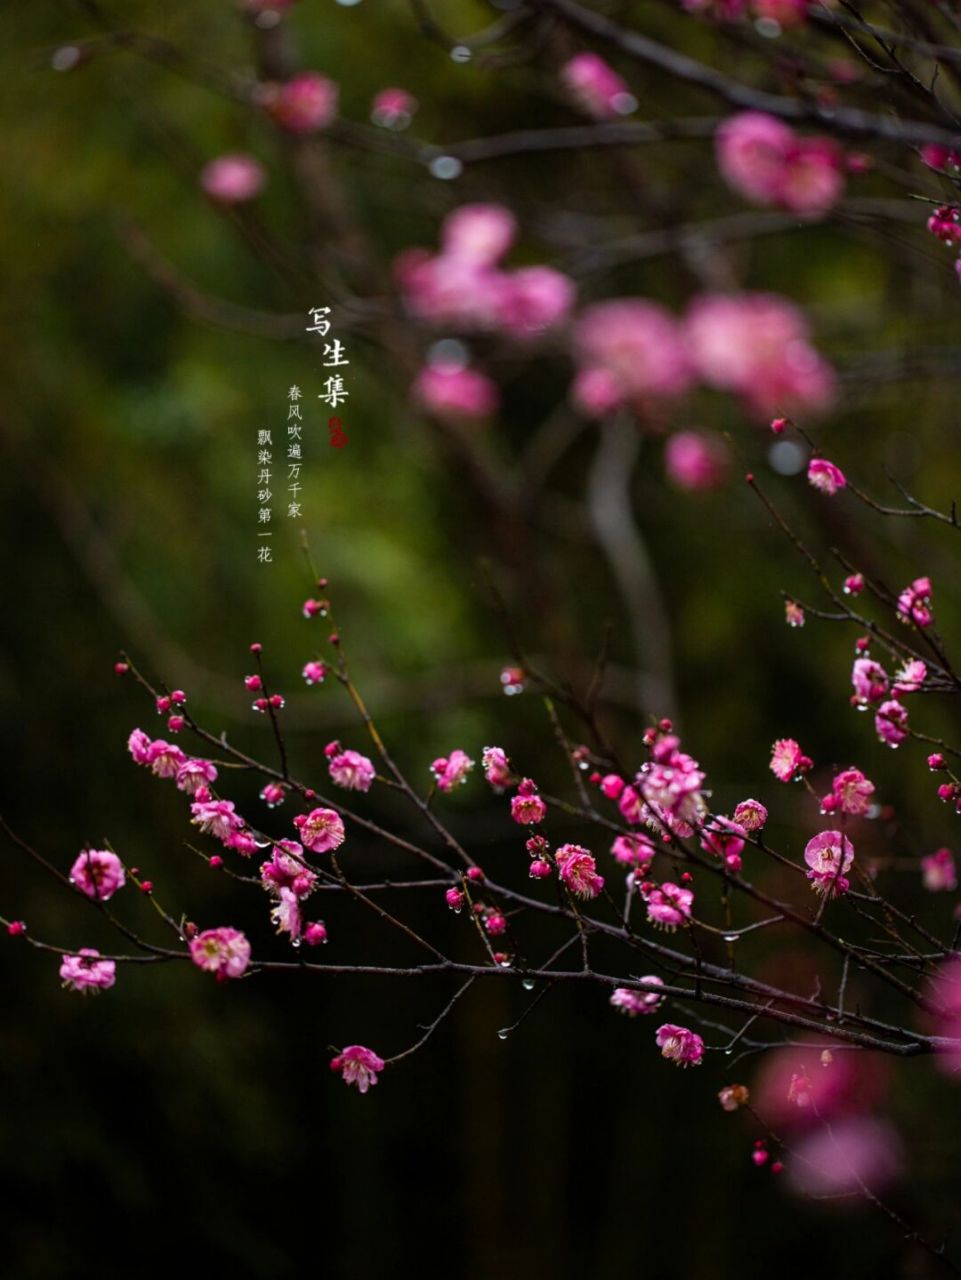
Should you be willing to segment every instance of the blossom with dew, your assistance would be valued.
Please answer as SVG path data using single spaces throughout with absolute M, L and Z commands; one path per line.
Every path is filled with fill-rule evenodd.
M 218 982 L 240 978 L 249 966 L 251 954 L 250 944 L 242 932 L 227 925 L 202 931 L 190 941 L 189 947 L 191 959 L 196 966 L 215 975 Z
M 438 361 L 425 366 L 416 377 L 411 389 L 412 396 L 419 405 L 439 419 L 456 422 L 490 418 L 499 408 L 500 396 L 496 384 L 483 373 L 449 361 Z
M 768 810 L 761 802 L 749 798 L 739 803 L 734 810 L 733 819 L 745 832 L 752 834 L 764 828 L 768 818 Z
M 291 890 L 299 899 L 307 896 L 315 889 L 317 878 L 316 873 L 305 864 L 303 847 L 296 840 L 280 840 L 273 848 L 270 859 L 260 865 L 261 883 L 271 892 L 278 893 L 285 888 Z
M 779 739 L 773 745 L 769 768 L 779 780 L 785 783 L 796 780 L 811 769 L 812 761 L 804 755 L 798 743 L 792 739 Z
M 849 889 L 850 883 L 845 874 L 849 871 L 854 859 L 854 849 L 850 840 L 840 831 L 830 830 L 821 833 L 810 840 L 804 849 L 804 859 L 809 869 L 807 876 L 814 891 L 823 896 L 839 896 Z
M 851 677 L 854 693 L 852 701 L 862 709 L 882 701 L 887 695 L 890 685 L 890 678 L 883 666 L 875 660 L 865 657 L 859 657 L 854 660 Z
M 693 757 L 679 749 L 679 740 L 673 735 L 666 734 L 656 739 L 652 746 L 653 760 L 642 767 L 636 776 L 635 783 L 644 801 L 645 809 L 644 817 L 654 819 L 682 837 L 689 836 L 706 813 L 706 804 L 702 791 L 705 775 Z
M 276 123 L 289 132 L 302 135 L 316 132 L 328 126 L 337 114 L 339 92 L 337 86 L 331 79 L 317 72 L 307 71 L 298 74 L 283 83 L 262 85 L 257 96 Z
M 617 801 L 622 793 L 626 785 L 625 780 L 618 774 L 610 774 L 602 776 L 598 785 L 602 793 L 607 798 L 613 801 Z
M 890 700 L 882 704 L 878 709 L 875 716 L 875 727 L 879 740 L 886 745 L 895 749 L 909 736 L 908 717 L 907 709 L 899 702 L 895 700 Z
M 584 899 L 596 898 L 604 887 L 604 878 L 596 872 L 596 860 L 588 850 L 578 844 L 565 844 L 558 847 L 554 854 L 560 878 L 569 891 L 577 897 Z
M 694 896 L 693 891 L 671 882 L 664 882 L 660 887 L 641 885 L 641 892 L 647 907 L 647 919 L 656 926 L 671 932 L 690 918 Z
M 372 102 L 370 118 L 373 123 L 381 127 L 397 131 L 405 129 L 410 123 L 418 107 L 417 100 L 408 91 L 398 87 L 388 87 L 378 92 Z
M 153 740 L 147 750 L 147 763 L 156 777 L 164 778 L 176 778 L 180 768 L 185 762 L 187 758 L 184 752 L 178 747 L 161 740 Z
M 95 994 L 100 990 L 108 989 L 114 986 L 116 978 L 116 963 L 112 960 L 100 958 L 100 952 L 92 948 L 81 948 L 78 953 L 64 956 L 61 963 L 59 972 L 63 985 L 66 989 L 86 994 Z
M 149 751 L 152 741 L 146 733 L 139 728 L 135 728 L 128 737 L 127 748 L 136 764 L 145 765 L 149 763 Z
M 306 814 L 295 815 L 293 822 L 298 829 L 300 839 L 304 847 L 316 853 L 324 853 L 338 848 L 345 841 L 345 829 L 341 817 L 332 809 L 318 807 Z
M 258 797 L 271 809 L 279 807 L 284 801 L 286 797 L 286 789 L 284 785 L 279 783 L 268 783 L 261 790 Z
M 843 592 L 848 595 L 857 596 L 863 592 L 865 585 L 865 580 L 862 573 L 854 573 L 845 578 L 843 584 Z
M 446 906 L 456 914 L 461 912 L 466 902 L 466 894 L 459 888 L 453 887 L 445 891 Z
M 616 1009 L 630 1017 L 654 1013 L 664 1002 L 665 996 L 656 991 L 619 987 L 614 990 L 610 998 L 610 1004 Z M 663 980 L 654 974 L 640 977 L 639 981 L 650 986 L 663 986 Z
M 455 787 L 466 782 L 467 776 L 474 766 L 474 761 L 462 750 L 458 748 L 452 751 L 449 756 L 436 759 L 431 764 L 430 769 L 438 789 L 444 792 L 449 792 Z
M 486 780 L 496 793 L 501 793 L 511 784 L 512 776 L 509 759 L 502 747 L 484 747 L 482 754 L 482 768 Z
M 788 626 L 795 628 L 800 628 L 804 626 L 806 621 L 805 614 L 803 607 L 793 600 L 787 600 L 785 603 L 785 620 Z
M 622 791 L 618 801 L 618 808 L 624 820 L 632 825 L 640 825 L 645 819 L 645 808 L 643 796 L 636 787 L 628 785 Z
M 748 1102 L 750 1096 L 748 1087 L 738 1084 L 724 1086 L 718 1093 L 718 1099 L 722 1109 L 728 1112 L 733 1112 L 738 1110 Z
M 294 942 L 301 937 L 303 922 L 300 900 L 296 894 L 290 888 L 281 888 L 270 914 L 273 922 L 278 933 L 287 933 Z
M 931 603 L 932 588 L 929 577 L 922 577 L 916 579 L 900 593 L 897 606 L 898 617 L 905 622 L 911 622 L 923 629 L 933 625 L 933 614 Z
M 695 298 L 688 310 L 686 328 L 687 347 L 696 372 L 707 385 L 738 395 L 751 413 L 764 422 L 783 405 L 793 414 L 824 412 L 834 401 L 836 380 L 833 371 L 810 343 L 809 327 L 801 311 L 787 299 L 767 292 L 736 294 L 706 294 Z
M 309 686 L 313 686 L 323 683 L 327 674 L 327 665 L 321 661 L 308 661 L 304 666 L 302 670 L 302 677 Z
M 602 58 L 596 53 L 585 51 L 575 55 L 562 67 L 560 75 L 565 88 L 579 108 L 587 115 L 597 120 L 613 119 L 633 112 L 637 106 L 637 101 L 620 75 Z
M 315 921 L 310 923 L 304 928 L 302 937 L 304 942 L 309 946 L 313 946 L 325 944 L 328 939 L 328 932 L 326 926 L 323 921 Z
M 655 846 L 650 837 L 642 833 L 619 834 L 611 844 L 611 854 L 620 865 L 635 868 L 643 873 L 649 866 L 655 854 Z
M 827 496 L 834 496 L 837 492 L 846 487 L 847 481 L 842 471 L 835 464 L 824 458 L 814 457 L 809 462 L 807 473 L 808 482 L 815 488 Z
M 514 821 L 523 825 L 530 825 L 542 822 L 547 814 L 547 805 L 540 796 L 535 783 L 529 779 L 523 779 L 519 785 L 516 794 L 511 801 L 511 815 Z
M 367 792 L 375 779 L 376 771 L 372 761 L 367 757 L 353 750 L 345 750 L 332 757 L 328 765 L 330 777 L 335 784 L 345 789 Z
M 219 156 L 209 162 L 201 172 L 199 181 L 202 189 L 211 199 L 223 204 L 238 204 L 251 200 L 263 190 L 266 180 L 266 173 L 262 165 L 251 155 L 244 153 L 231 153 Z
M 572 387 L 573 400 L 590 417 L 604 416 L 617 407 L 626 406 L 644 415 L 655 406 L 675 400 L 685 393 L 692 383 L 692 373 L 682 329 L 676 319 L 659 304 L 640 298 L 622 298 L 595 304 L 584 309 L 575 327 L 572 345 L 581 368 Z
M 351 1045 L 344 1048 L 330 1063 L 331 1071 L 340 1072 L 345 1084 L 355 1085 L 362 1094 L 366 1093 L 370 1087 L 378 1083 L 378 1075 L 385 1067 L 385 1062 L 371 1049 L 358 1045 Z
M 668 480 L 678 489 L 688 492 L 706 492 L 720 487 L 726 481 L 730 468 L 730 450 L 724 438 L 716 432 L 688 430 L 673 433 L 665 445 L 664 458 L 665 470 Z
M 194 795 L 200 787 L 205 786 L 215 781 L 219 775 L 216 767 L 211 761 L 197 758 L 187 758 L 179 768 L 176 775 L 176 785 L 178 789 L 190 795 Z
M 91 899 L 105 901 L 124 885 L 126 879 L 123 865 L 119 857 L 113 851 L 88 849 L 82 851 L 77 857 L 70 870 L 69 879 L 72 885 Z
M 931 892 L 954 891 L 958 885 L 955 861 L 951 850 L 945 846 L 931 854 L 921 858 L 922 879 L 923 887 Z
M 655 1038 L 657 1045 L 661 1050 L 662 1056 L 679 1066 L 700 1065 L 704 1054 L 704 1042 L 700 1036 L 688 1029 L 674 1024 L 664 1024 L 657 1030 Z
M 492 936 L 500 936 L 506 933 L 508 926 L 506 917 L 499 910 L 492 910 L 487 912 L 483 915 L 482 922 L 484 928 L 487 933 Z
M 534 858 L 529 865 L 528 872 L 530 878 L 537 880 L 549 878 L 552 874 L 553 870 L 552 864 L 546 858 Z

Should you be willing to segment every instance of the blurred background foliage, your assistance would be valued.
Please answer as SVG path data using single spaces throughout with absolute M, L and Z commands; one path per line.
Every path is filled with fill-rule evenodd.
M 609 621 L 613 629 L 607 725 L 631 758 L 646 722 L 634 698 L 635 651 L 613 580 L 581 505 L 596 433 L 574 430 L 513 559 L 458 450 L 407 404 L 411 351 L 426 347 L 399 316 L 342 330 L 349 354 L 348 448 L 327 448 L 318 346 L 209 322 L 156 275 L 157 254 L 195 293 L 267 315 L 299 317 L 328 301 L 308 244 L 316 233 L 285 142 L 261 115 L 195 78 L 254 80 L 264 40 L 229 4 L 130 3 L 118 8 L 37 2 L 3 9 L 0 250 L 5 275 L 2 426 L 6 609 L 0 653 L 6 820 L 62 868 L 85 841 L 109 840 L 152 878 L 170 909 L 250 929 L 256 950 L 274 948 L 261 899 L 246 900 L 183 847 L 189 831 L 177 796 L 129 764 L 124 743 L 135 723 L 155 732 L 152 707 L 111 669 L 122 647 L 154 678 L 187 688 L 193 710 L 240 745 L 270 757 L 272 745 L 241 684 L 251 640 L 263 641 L 269 670 L 289 695 L 290 751 L 301 774 L 318 779 L 328 738 L 363 748 L 363 737 L 338 689 L 303 690 L 298 673 L 323 631 L 298 613 L 311 585 L 292 520 L 277 530 L 273 565 L 256 564 L 255 432 L 285 427 L 287 387 L 306 391 L 305 527 L 361 684 L 401 765 L 423 782 L 430 759 L 460 744 L 474 756 L 491 740 L 555 790 L 569 779 L 536 695 L 504 700 L 497 679 L 510 647 L 478 563 L 487 554 L 521 637 L 546 667 L 582 681 Z M 279 1280 L 318 1265 L 344 1277 L 398 1274 L 597 1276 L 926 1275 L 925 1267 L 862 1207 L 803 1205 L 749 1164 L 750 1128 L 717 1108 L 722 1066 L 682 1075 L 658 1059 L 649 1027 L 613 1017 L 598 991 L 556 990 L 506 1042 L 494 1033 L 520 1015 L 527 997 L 501 983 L 475 991 L 425 1049 L 363 1099 L 328 1077 L 329 1046 L 356 1041 L 399 1052 L 447 998 L 442 984 L 258 980 L 225 990 L 178 966 L 124 970 L 111 996 L 91 1002 L 61 992 L 51 959 L 10 943 L 3 954 L 8 1006 L 0 1034 L 4 1270 L 25 1280 L 171 1274 L 208 1267 Z M 935 803 L 921 759 L 883 751 L 847 702 L 853 632 L 818 624 L 785 630 L 780 592 L 815 599 L 813 579 L 739 479 L 695 498 L 666 486 L 660 437 L 649 437 L 631 482 L 633 506 L 666 601 L 684 742 L 711 773 L 717 809 L 761 792 L 794 854 L 811 832 L 812 813 L 795 791 L 768 785 L 769 742 L 789 733 L 824 765 L 859 763 L 913 832 L 915 854 L 954 840 L 956 818 Z M 893 222 L 844 218 L 730 244 L 707 242 L 708 276 L 798 299 L 844 382 L 839 408 L 819 429 L 828 454 L 873 492 L 888 494 L 885 468 L 934 505 L 949 503 L 959 484 L 957 281 L 904 191 L 937 195 L 937 180 L 902 153 L 885 158 L 856 194 L 899 205 Z M 467 199 L 508 203 L 523 227 L 515 260 L 565 262 L 595 241 L 739 211 L 702 141 L 477 163 L 446 183 L 409 158 L 332 143 L 331 160 L 353 220 L 377 249 L 376 298 L 390 295 L 386 263 L 407 244 L 435 245 L 442 215 Z M 499 68 L 457 63 L 421 34 L 404 3 L 303 0 L 284 23 L 300 62 L 338 81 L 344 120 L 365 122 L 374 91 L 399 82 L 421 101 L 413 133 L 437 146 L 523 127 L 576 123 L 550 69 L 578 44 L 557 32 L 545 59 Z M 953 530 L 879 520 L 847 500 L 831 504 L 770 465 L 770 439 L 730 399 L 700 392 L 675 420 L 729 432 L 740 472 L 750 468 L 820 555 L 834 544 L 893 586 L 930 571 L 943 635 L 959 633 Z M 958 1100 L 923 1061 L 901 1065 L 889 1107 L 909 1139 L 909 1176 L 897 1191 L 900 1208 L 941 1224 L 956 1206 L 956 1153 L 944 1115 Z M 506 407 L 476 447 L 505 475 L 566 392 L 571 367 L 560 348 L 527 360 L 493 350 Z M 7 846 L 0 861 L 0 907 L 42 937 L 107 948 L 112 941 Z M 680 310 L 706 277 L 689 255 L 663 255 L 586 274 L 581 300 L 641 292 Z M 486 864 L 508 875 L 523 855 L 503 809 L 476 779 L 449 803 L 453 825 Z M 255 215 L 223 215 L 198 194 L 197 171 L 213 154 L 251 149 L 271 173 Z M 622 19 L 710 59 L 717 36 L 659 4 L 614 5 Z M 717 112 L 716 104 L 620 63 L 645 119 Z M 383 938 L 368 919 L 331 910 L 330 958 L 377 954 Z M 186 74 L 102 39 L 105 29 L 147 32 L 187 53 Z M 450 30 L 474 30 L 492 17 L 486 3 L 438 5 Z M 902 877 L 905 898 L 941 929 L 951 909 Z M 389 874 L 394 855 L 355 836 L 356 866 Z M 929 733 L 951 732 L 955 717 L 925 701 L 915 718 Z M 70 72 L 51 69 L 53 51 L 78 42 L 88 55 Z M 736 56 L 746 75 L 773 76 L 750 44 Z M 458 922 L 424 905 L 425 926 L 452 938 Z M 779 942 L 767 964 L 803 964 L 798 943 Z M 140 929 L 156 927 L 147 902 L 123 903 Z M 237 781 L 240 808 L 257 808 L 255 783 Z M 393 823 L 418 830 L 411 816 L 386 806 Z M 861 838 L 880 849 L 878 823 Z

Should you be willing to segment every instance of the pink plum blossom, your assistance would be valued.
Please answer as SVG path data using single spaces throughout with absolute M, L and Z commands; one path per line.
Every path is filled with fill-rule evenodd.
M 474 768 L 474 762 L 462 749 L 455 749 L 448 757 L 438 758 L 431 764 L 430 769 L 438 789 L 443 792 L 449 792 L 456 786 L 465 784 L 468 773 Z
M 639 870 L 648 868 L 655 854 L 655 848 L 652 840 L 643 833 L 619 834 L 614 840 L 611 847 L 611 852 L 616 861 L 621 865 L 635 868 Z
M 895 673 L 892 688 L 893 694 L 904 694 L 918 691 L 923 685 L 927 677 L 927 669 L 925 663 L 920 660 L 905 660 Z
M 151 745 L 151 739 L 140 728 L 135 728 L 128 737 L 127 746 L 130 753 L 136 764 L 145 765 L 149 763 L 149 749 Z
M 280 890 L 285 888 L 291 891 L 299 898 L 305 898 L 312 892 L 316 884 L 317 876 L 304 862 L 304 850 L 298 842 L 290 840 L 281 840 L 274 846 L 270 860 L 260 864 L 261 880 L 265 888 L 272 892 L 279 894 Z
M 262 189 L 266 180 L 266 174 L 262 166 L 253 156 L 243 153 L 223 154 L 210 161 L 201 172 L 200 183 L 204 192 L 214 200 L 226 204 L 243 203 L 255 197 Z
M 268 783 L 261 790 L 258 797 L 271 809 L 279 807 L 284 801 L 286 797 L 286 791 L 283 784 L 275 783 Z
M 748 111 L 731 117 L 720 128 L 716 136 L 716 156 L 721 175 L 732 189 L 754 203 L 782 207 L 800 215 L 823 216 L 843 194 L 844 182 L 841 150 L 830 138 L 799 138 L 787 124 L 763 112 Z
M 652 817 L 682 837 L 688 836 L 707 811 L 702 791 L 705 775 L 693 757 L 679 749 L 678 740 L 675 735 L 664 735 L 655 741 L 652 751 L 654 759 L 642 767 L 636 778 L 636 785 L 643 799 L 647 812 L 645 816 Z
M 737 394 L 759 419 L 767 420 L 782 407 L 793 413 L 813 413 L 829 409 L 835 394 L 835 375 L 809 342 L 809 328 L 801 312 L 790 301 L 773 294 L 751 293 L 743 294 L 705 294 L 695 299 L 688 311 L 686 332 L 690 354 L 698 374 L 710 386 Z
M 306 71 L 281 84 L 262 86 L 261 97 L 269 113 L 278 125 L 290 132 L 303 135 L 317 132 L 330 124 L 337 114 L 338 88 L 332 80 L 316 72 Z
M 714 819 L 701 829 L 701 848 L 715 855 L 724 861 L 729 870 L 736 873 L 741 870 L 742 862 L 741 855 L 745 846 L 746 830 L 736 822 L 726 817 L 719 817 Z
M 686 430 L 673 434 L 666 443 L 664 458 L 667 477 L 676 488 L 689 492 L 700 492 L 714 490 L 724 483 L 730 468 L 730 451 L 723 437 L 714 432 Z
M 954 891 L 958 885 L 955 861 L 950 848 L 942 847 L 931 854 L 921 858 L 922 880 L 924 888 L 932 892 L 947 891 Z
M 271 919 L 278 933 L 287 933 L 294 942 L 301 937 L 303 922 L 299 897 L 290 888 L 280 888 L 276 902 L 271 911 Z
M 555 858 L 560 878 L 571 893 L 580 898 L 587 899 L 597 898 L 604 886 L 604 878 L 597 873 L 595 857 L 586 849 L 576 844 L 564 844 L 555 851 Z
M 481 372 L 448 361 L 439 361 L 425 366 L 416 377 L 411 389 L 414 399 L 426 410 L 442 420 L 456 421 L 488 418 L 497 411 L 500 401 L 499 391 L 491 379 Z
M 444 220 L 441 236 L 443 250 L 445 255 L 467 261 L 477 266 L 493 266 L 507 253 L 515 238 L 517 229 L 516 220 L 508 208 L 502 205 L 479 203 L 459 206 Z
M 536 786 L 531 779 L 523 779 L 519 785 L 516 795 L 511 800 L 511 815 L 515 822 L 524 825 L 530 825 L 542 822 L 547 812 L 547 806 L 538 793 Z
M 573 385 L 572 394 L 579 407 L 590 416 L 601 416 L 620 406 L 627 406 L 642 414 L 658 403 L 677 399 L 690 387 L 692 378 L 682 331 L 677 321 L 659 304 L 638 298 L 623 298 L 593 305 L 584 310 L 575 326 L 574 349 L 582 368 Z
M 228 925 L 203 931 L 191 940 L 189 947 L 192 962 L 203 970 L 214 973 L 218 982 L 240 978 L 248 968 L 251 955 L 251 946 L 243 933 Z
M 114 986 L 116 978 L 116 963 L 112 960 L 99 958 L 101 952 L 92 948 L 81 948 L 77 954 L 64 956 L 59 971 L 63 985 L 66 989 L 86 994 L 95 994 L 100 990 L 108 989 Z
M 176 785 L 178 789 L 190 795 L 195 794 L 200 787 L 215 782 L 218 776 L 218 771 L 215 765 L 210 761 L 197 758 L 187 758 L 179 768 L 176 775 Z
M 838 896 L 849 889 L 850 883 L 845 874 L 853 864 L 854 850 L 850 841 L 842 832 L 831 830 L 821 833 L 810 840 L 805 847 L 804 858 L 809 868 L 807 877 L 812 883 L 812 887 L 819 895 Z
M 673 931 L 691 917 L 691 913 L 694 896 L 693 892 L 672 882 L 665 882 L 660 886 L 640 887 L 647 906 L 647 917 L 650 922 L 668 931 Z
M 904 622 L 912 622 L 922 629 L 930 626 L 934 620 L 931 605 L 932 584 L 927 576 L 916 579 L 900 593 L 897 608 L 898 617 Z
M 850 768 L 840 772 L 833 778 L 831 793 L 822 799 L 822 809 L 828 812 L 840 812 L 853 816 L 862 816 L 868 812 L 871 798 L 875 791 L 875 785 L 857 768 Z
M 324 682 L 327 672 L 327 666 L 321 661 L 309 661 L 303 666 L 302 673 L 303 678 L 308 685 L 313 686 Z
M 315 921 L 308 924 L 303 932 L 303 941 L 310 946 L 316 946 L 326 943 L 328 939 L 328 931 L 323 921 Z
M 359 1045 L 351 1045 L 346 1047 L 331 1061 L 330 1066 L 333 1071 L 340 1072 L 345 1083 L 349 1085 L 355 1085 L 362 1094 L 366 1093 L 370 1087 L 378 1083 L 378 1075 L 384 1068 L 386 1064 L 379 1056 L 370 1049 Z
M 656 1032 L 656 1043 L 661 1050 L 662 1056 L 679 1066 L 700 1065 L 704 1054 L 704 1042 L 700 1036 L 688 1029 L 674 1024 L 663 1024 Z
M 233 834 L 241 830 L 244 825 L 243 819 L 236 813 L 234 802 L 225 800 L 215 801 L 196 801 L 191 805 L 192 823 L 200 828 L 201 832 L 225 841 Z
M 645 820 L 645 807 L 643 798 L 639 790 L 633 786 L 625 786 L 618 800 L 618 808 L 625 821 L 633 825 L 639 825 Z
M 833 463 L 823 458 L 815 457 L 810 460 L 807 472 L 807 477 L 810 484 L 821 492 L 828 496 L 833 496 L 840 490 L 846 487 L 847 481 L 842 471 Z
M 305 848 L 317 853 L 329 852 L 341 846 L 345 839 L 345 831 L 343 821 L 334 810 L 327 808 L 315 808 L 308 814 L 299 814 L 294 817 L 293 822 L 298 829 L 301 841 Z
M 501 793 L 511 784 L 512 776 L 509 760 L 503 748 L 496 747 L 484 747 L 482 755 L 482 766 L 485 778 L 495 792 Z
M 875 727 L 879 740 L 887 746 L 896 749 L 903 740 L 909 736 L 908 717 L 907 709 L 899 702 L 895 700 L 890 700 L 882 704 L 878 709 L 875 716 Z
M 752 0 L 752 6 L 755 17 L 764 18 L 777 22 L 781 27 L 786 29 L 801 25 L 806 21 L 811 0 Z
M 891 1125 L 886 1121 L 865 1116 L 856 1116 L 833 1122 L 830 1127 L 813 1128 L 798 1141 L 794 1157 L 789 1164 L 791 1186 L 799 1194 L 821 1198 L 834 1198 L 850 1194 L 859 1195 L 866 1184 L 875 1195 L 896 1179 L 902 1167 L 901 1145 Z
M 852 669 L 852 683 L 854 690 L 853 701 L 863 708 L 880 702 L 885 698 L 890 686 L 890 678 L 884 668 L 875 660 L 865 657 L 855 658 Z
M 561 79 L 568 92 L 584 113 L 598 120 L 609 119 L 622 115 L 630 114 L 637 106 L 636 100 L 621 77 L 597 54 L 585 51 L 577 54 L 567 62 L 561 70 Z
M 70 883 L 89 898 L 100 901 L 106 901 L 125 884 L 125 873 L 120 859 L 113 851 L 88 849 L 81 852 L 73 863 L 69 875 Z
M 770 769 L 780 781 L 787 783 L 795 780 L 812 767 L 812 761 L 804 755 L 798 743 L 792 739 L 780 739 L 773 744 Z
M 610 998 L 610 1004 L 621 1012 L 631 1017 L 654 1013 L 664 1002 L 665 997 L 656 991 L 619 987 L 614 990 Z M 650 986 L 663 986 L 663 980 L 654 974 L 640 977 L 639 981 Z
M 184 752 L 178 747 L 160 740 L 154 740 L 147 749 L 147 762 L 155 776 L 162 778 L 175 778 L 180 768 L 185 762 L 187 758 Z
M 531 266 L 501 275 L 496 292 L 495 309 L 498 324 L 506 333 L 519 337 L 536 335 L 557 325 L 567 318 L 575 301 L 576 287 L 571 279 L 553 268 L 545 266 Z
M 375 779 L 376 771 L 372 761 L 367 757 L 353 750 L 345 750 L 329 759 L 329 774 L 335 784 L 346 789 L 367 792 Z
M 745 831 L 752 834 L 762 829 L 768 820 L 768 812 L 765 806 L 755 799 L 747 799 L 736 805 L 733 816 L 735 823 L 739 824 Z

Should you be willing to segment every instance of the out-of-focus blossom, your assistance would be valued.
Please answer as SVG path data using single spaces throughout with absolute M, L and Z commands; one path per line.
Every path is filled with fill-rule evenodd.
M 883 703 L 878 709 L 875 715 L 875 728 L 880 741 L 891 748 L 897 748 L 902 741 L 909 736 L 908 715 L 907 709 L 899 702 L 894 699 Z
M 263 189 L 266 181 L 266 173 L 262 166 L 253 156 L 243 153 L 231 153 L 216 157 L 203 168 L 200 175 L 200 184 L 205 193 L 212 199 L 225 204 L 243 203 L 252 199 Z
M 831 406 L 835 392 L 835 374 L 810 343 L 808 326 L 801 312 L 788 300 L 772 294 L 752 293 L 744 294 L 707 294 L 695 299 L 689 310 L 686 330 L 690 352 L 697 372 L 711 386 L 737 394 L 759 419 L 768 420 L 781 406 L 796 414 L 820 412 Z
M 898 617 L 905 622 L 912 622 L 921 629 L 929 627 L 933 622 L 933 612 L 931 602 L 932 589 L 930 579 L 925 576 L 916 579 L 900 593 L 897 608 Z
M 927 669 L 924 661 L 911 659 L 913 660 L 905 660 L 895 673 L 892 688 L 894 694 L 904 694 L 918 691 L 922 687 L 927 676 Z
M 637 101 L 622 78 L 597 54 L 586 51 L 577 54 L 566 63 L 561 71 L 562 82 L 578 106 L 588 115 L 598 120 L 614 118 L 632 113 L 637 108 Z
M 718 1094 L 718 1099 L 722 1109 L 728 1112 L 737 1111 L 749 1101 L 750 1093 L 746 1086 L 738 1084 L 732 1084 L 721 1089 Z
M 922 880 L 924 888 L 932 892 L 947 891 L 954 891 L 958 884 L 954 857 L 950 849 L 943 847 L 931 854 L 921 858 Z
M 396 131 L 404 130 L 410 123 L 417 109 L 417 100 L 406 90 L 396 87 L 389 87 L 380 91 L 373 100 L 370 116 L 372 123 Z
M 339 92 L 336 84 L 327 77 L 316 72 L 306 71 L 281 84 L 261 85 L 258 97 L 277 124 L 292 133 L 305 134 L 316 132 L 328 126 L 337 114 Z
M 720 173 L 733 189 L 755 204 L 779 206 L 800 215 L 822 216 L 837 202 L 844 190 L 843 154 L 835 142 L 827 138 L 801 138 L 784 122 L 763 112 L 750 111 L 735 115 L 722 124 L 716 136 L 716 153 Z
M 791 1188 L 802 1195 L 830 1197 L 859 1192 L 865 1184 L 876 1194 L 897 1178 L 901 1169 L 901 1145 L 893 1128 L 886 1121 L 860 1116 L 832 1123 L 830 1128 L 813 1128 L 798 1141 L 788 1167 Z
M 572 393 L 575 401 L 584 412 L 592 416 L 601 416 L 618 407 L 627 406 L 642 414 L 658 404 L 675 400 L 690 388 L 692 375 L 681 326 L 663 307 L 644 299 L 624 298 L 596 304 L 585 309 L 576 324 L 574 338 L 575 355 L 582 367 L 573 384 Z
M 479 372 L 454 363 L 438 362 L 424 366 L 412 385 L 413 398 L 428 411 L 440 419 L 456 422 L 489 418 L 497 411 L 500 401 L 498 389 L 491 379 Z
M 503 749 L 496 747 L 484 747 L 482 755 L 482 766 L 485 778 L 495 792 L 501 793 L 511 784 L 512 776 L 509 759 Z
M 842 471 L 835 464 L 824 458 L 816 457 L 811 459 L 807 472 L 807 477 L 810 484 L 821 492 L 828 496 L 833 496 L 840 490 L 846 487 L 847 481 Z
M 455 749 L 448 757 L 438 758 L 431 764 L 430 769 L 438 789 L 445 792 L 451 791 L 454 787 L 465 783 L 468 773 L 474 768 L 474 761 L 468 757 L 466 753 L 460 749 Z
M 890 679 L 884 668 L 873 659 L 862 657 L 855 659 L 852 669 L 852 683 L 854 690 L 853 701 L 862 708 L 881 702 L 887 694 L 890 686 Z
M 730 467 L 730 450 L 724 438 L 715 432 L 687 430 L 674 433 L 667 442 L 664 456 L 665 470 L 669 480 L 679 489 L 690 492 L 707 491 L 718 488 L 726 480 Z

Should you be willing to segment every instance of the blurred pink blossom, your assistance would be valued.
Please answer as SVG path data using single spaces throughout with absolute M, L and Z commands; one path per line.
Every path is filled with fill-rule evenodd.
M 200 184 L 205 193 L 216 201 L 228 204 L 245 202 L 255 197 L 262 189 L 266 180 L 265 170 L 253 156 L 243 153 L 231 153 L 216 157 L 205 166 L 200 175 Z
M 598 120 L 609 119 L 628 114 L 636 109 L 637 101 L 622 78 L 597 54 L 590 52 L 581 52 L 570 59 L 561 70 L 561 79 L 573 100 L 588 115 Z
M 500 397 L 496 385 L 484 373 L 449 362 L 439 362 L 424 366 L 412 385 L 413 398 L 425 409 L 440 419 L 453 421 L 482 419 L 492 416 L 499 406 Z
M 692 492 L 713 490 L 723 484 L 728 475 L 730 463 L 730 452 L 725 439 L 716 432 L 685 430 L 673 434 L 666 443 L 664 456 L 665 470 L 669 480 L 679 489 Z

